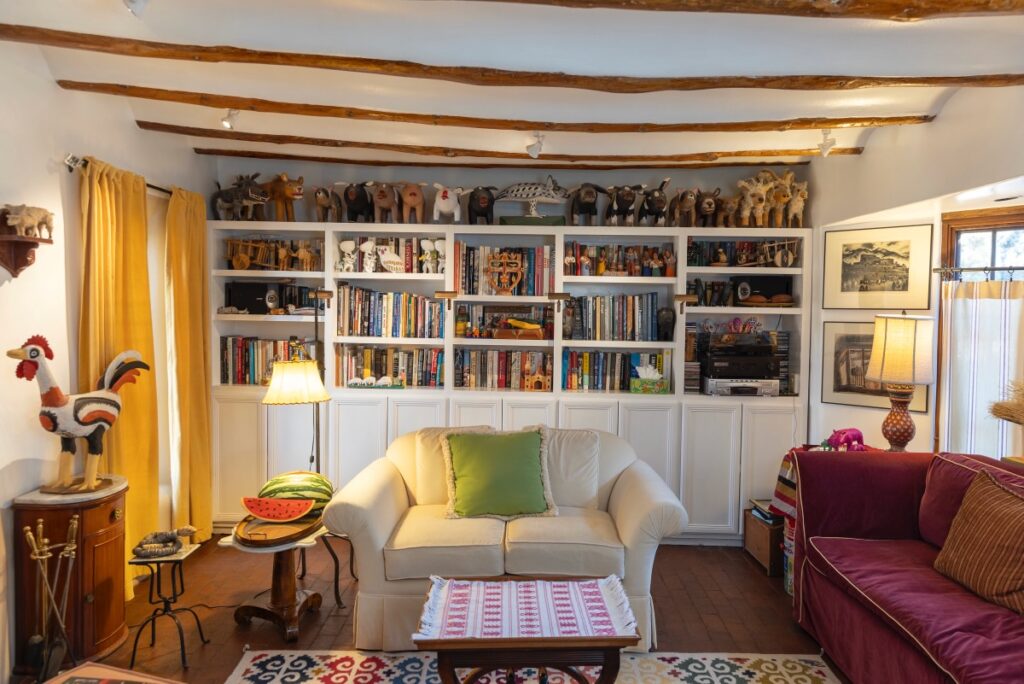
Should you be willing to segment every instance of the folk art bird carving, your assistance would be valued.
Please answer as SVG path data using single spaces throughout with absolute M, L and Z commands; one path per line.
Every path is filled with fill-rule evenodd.
M 95 391 L 68 396 L 60 389 L 47 363 L 54 358 L 53 352 L 44 336 L 36 335 L 31 337 L 19 348 L 7 351 L 7 356 L 20 360 L 16 370 L 16 377 L 37 381 L 41 397 L 41 406 L 38 417 L 43 429 L 60 436 L 61 444 L 57 481 L 42 489 L 53 492 L 88 491 L 96 489 L 99 484 L 97 476 L 100 458 L 103 452 L 103 435 L 116 423 L 123 403 L 118 391 L 126 384 L 135 383 L 141 371 L 150 369 L 136 350 L 125 351 L 114 358 L 99 381 Z M 73 466 L 77 438 L 85 438 L 87 445 L 83 482 L 74 489 Z

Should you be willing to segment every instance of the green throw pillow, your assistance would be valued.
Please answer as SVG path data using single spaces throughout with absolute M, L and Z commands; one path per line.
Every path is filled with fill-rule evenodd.
M 449 495 L 448 516 L 453 517 L 491 516 L 508 519 L 528 515 L 554 515 L 558 512 L 552 501 L 547 478 L 543 433 L 537 429 L 514 433 L 451 433 L 444 438 Z

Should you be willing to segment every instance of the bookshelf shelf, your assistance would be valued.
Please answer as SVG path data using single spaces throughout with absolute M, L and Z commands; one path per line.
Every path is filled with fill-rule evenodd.
M 537 348 L 551 348 L 555 345 L 553 340 L 496 339 L 490 338 L 464 338 L 456 337 L 452 340 L 455 347 L 477 347 L 500 348 L 522 347 Z
M 584 340 L 573 339 L 561 341 L 562 347 L 577 349 L 600 349 L 623 350 L 655 350 L 675 347 L 675 343 L 671 341 L 625 341 L 603 340 Z
M 335 272 L 332 277 L 337 281 L 367 281 L 372 282 L 395 281 L 413 281 L 436 282 L 443 282 L 445 278 L 444 274 L 412 273 L 368 272 Z
M 804 313 L 801 307 L 748 307 L 742 306 L 738 307 L 718 306 L 685 306 L 685 314 L 690 314 L 707 316 L 712 315 L 759 316 L 797 316 Z
M 285 279 L 309 281 L 310 280 L 323 280 L 325 276 L 324 271 L 288 271 L 266 270 L 244 270 L 222 269 L 215 269 L 211 272 L 213 277 L 253 279 Z
M 315 233 L 324 234 L 324 223 L 311 222 L 263 221 L 232 221 L 212 220 L 208 222 L 209 228 L 216 231 L 234 232 L 265 233 L 275 234 L 280 233 L 301 233 L 310 234 Z
M 723 267 L 707 266 L 701 267 L 693 266 L 689 266 L 685 269 L 688 275 L 714 274 L 721 275 L 803 275 L 803 268 L 798 268 L 752 267 Z
M 703 238 L 723 240 L 738 239 L 795 238 L 810 238 L 812 229 L 808 228 L 760 228 L 754 227 L 720 228 L 711 227 L 707 228 L 680 228 L 684 238 Z
M 617 276 L 568 276 L 563 276 L 563 281 L 566 285 L 583 284 L 594 284 L 611 285 L 615 284 L 626 285 L 658 285 L 673 286 L 677 284 L 677 277 L 639 277 Z
M 335 335 L 332 340 L 334 343 L 343 344 L 354 344 L 368 346 L 387 346 L 398 347 L 405 346 L 428 347 L 443 347 L 445 343 L 444 338 L 416 338 L 394 337 L 346 336 L 343 336 Z
M 331 223 L 312 224 L 327 227 L 328 231 L 336 234 L 351 235 L 416 235 L 429 238 L 442 237 L 453 227 L 447 224 L 398 224 L 376 223 Z M 465 226 L 457 226 L 458 229 Z
M 458 294 L 455 302 L 476 303 L 526 304 L 548 304 L 553 302 L 546 296 L 513 296 L 491 295 L 474 295 Z
M 262 323 L 292 323 L 311 324 L 315 322 L 315 317 L 310 315 L 269 315 L 247 314 L 215 314 L 214 321 L 231 322 Z M 325 321 L 322 315 L 318 321 L 322 325 Z

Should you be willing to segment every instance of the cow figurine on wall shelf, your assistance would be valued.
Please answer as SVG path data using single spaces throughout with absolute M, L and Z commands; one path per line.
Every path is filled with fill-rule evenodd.
M 464 192 L 463 188 L 459 187 L 450 188 L 439 183 L 434 182 L 433 187 L 437 190 L 434 197 L 433 214 L 433 219 L 434 223 L 439 223 L 441 219 L 442 215 L 449 218 L 449 222 L 456 224 L 461 221 L 461 196 Z
M 669 221 L 671 225 L 683 227 L 692 227 L 696 225 L 696 207 L 698 190 L 682 188 L 678 190 L 676 195 L 671 201 L 669 205 Z
M 339 182 L 334 185 L 345 185 L 342 195 L 344 206 L 345 221 L 355 223 L 360 221 L 368 223 L 373 221 L 374 213 L 372 198 L 370 188 L 371 182 L 354 183 L 346 184 Z M 343 220 L 339 215 L 339 221 Z
M 395 186 L 387 182 L 377 183 L 370 181 L 365 184 L 371 188 L 373 203 L 373 214 L 375 223 L 399 223 L 400 200 Z
M 584 183 L 571 192 L 570 214 L 573 225 L 594 225 L 598 212 L 598 198 L 599 194 L 609 195 L 608 190 L 594 183 Z
M 610 199 L 605 211 L 605 225 L 619 226 L 621 225 L 630 226 L 634 225 L 639 194 L 647 185 L 637 185 L 613 186 L 608 188 Z
M 44 239 L 41 231 L 45 230 L 47 234 L 45 239 L 52 239 L 53 229 L 53 213 L 43 208 L 28 206 L 24 204 L 17 205 L 5 204 L 2 209 L 6 219 L 6 227 L 14 229 L 16 236 Z
M 313 195 L 317 221 L 324 222 L 334 221 L 341 222 L 342 204 L 341 198 L 336 192 L 329 188 L 323 187 L 319 187 L 314 190 Z
M 664 226 L 666 222 L 666 215 L 668 203 L 668 196 L 665 189 L 671 179 L 666 177 L 658 186 L 644 191 L 640 203 L 638 214 L 638 222 L 643 225 L 646 220 L 648 226 Z
M 257 207 L 261 207 L 269 200 L 269 194 L 258 183 L 257 179 L 259 172 L 248 175 L 238 175 L 234 184 L 223 189 L 217 181 L 217 191 L 211 196 L 210 201 L 211 210 L 215 219 L 222 220 L 254 220 L 257 215 Z
M 718 207 L 718 198 L 721 191 L 719 187 L 712 191 L 699 191 L 696 200 L 697 225 L 701 227 L 713 227 Z
M 286 173 L 277 174 L 272 180 L 260 184 L 260 186 L 268 196 L 267 202 L 273 204 L 275 213 L 273 218 L 278 221 L 295 221 L 294 201 L 303 199 L 303 185 L 304 179 L 301 175 L 298 179 L 290 179 Z M 266 220 L 265 204 L 258 204 L 255 208 L 256 220 Z
M 494 221 L 493 211 L 494 207 L 496 186 L 478 186 L 469 193 L 467 204 L 467 216 L 469 225 L 477 225 L 481 217 L 487 225 L 492 225 Z
M 422 189 L 428 184 L 424 183 L 405 183 L 398 186 L 397 190 L 399 197 L 399 204 L 403 223 L 426 223 L 425 212 L 426 200 Z M 411 219 L 415 213 L 415 221 Z

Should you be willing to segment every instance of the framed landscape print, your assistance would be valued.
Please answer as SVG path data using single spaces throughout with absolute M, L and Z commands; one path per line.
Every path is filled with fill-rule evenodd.
M 865 378 L 871 353 L 874 329 L 874 322 L 824 322 L 822 377 L 822 402 L 828 403 L 889 409 L 890 405 L 888 394 L 879 383 L 869 381 Z M 917 386 L 909 407 L 909 411 L 923 413 L 927 411 L 928 401 L 928 386 Z
M 928 309 L 930 305 L 932 235 L 933 227 L 929 224 L 880 228 L 830 231 L 825 233 L 823 309 Z

